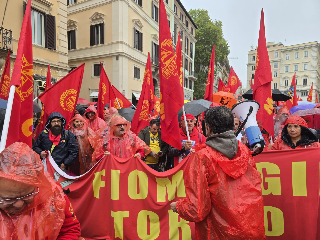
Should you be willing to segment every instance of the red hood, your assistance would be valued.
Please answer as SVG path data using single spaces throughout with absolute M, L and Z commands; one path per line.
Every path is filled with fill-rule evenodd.
M 88 118 L 86 116 L 87 113 L 90 112 L 94 112 L 95 114 L 95 116 L 91 119 L 90 120 L 91 121 L 92 121 L 98 117 L 97 111 L 95 106 L 94 105 L 90 105 L 86 110 L 84 116 L 85 118 L 89 120 Z

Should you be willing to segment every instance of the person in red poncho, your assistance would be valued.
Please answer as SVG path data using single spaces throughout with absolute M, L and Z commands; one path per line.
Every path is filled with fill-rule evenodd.
M 194 148 L 195 149 L 197 144 L 200 144 L 205 143 L 206 139 L 204 135 L 200 133 L 196 127 L 195 126 L 195 117 L 191 114 L 185 114 L 186 117 L 187 127 L 185 123 L 184 116 L 181 117 L 181 121 L 180 136 L 182 143 L 182 149 L 180 150 L 173 147 L 170 147 L 168 154 L 169 157 L 174 157 L 174 166 L 177 166 L 190 152 L 194 152 Z M 188 128 L 190 139 L 189 141 L 187 135 L 187 130 Z
M 317 141 L 316 130 L 312 130 L 308 128 L 308 126 L 306 122 L 302 117 L 298 116 L 290 116 L 286 121 L 283 129 L 281 135 L 272 146 L 272 150 L 295 149 L 295 148 L 320 147 L 320 143 L 318 142 Z
M 90 105 L 87 109 L 84 115 L 84 117 L 86 120 L 88 124 L 89 128 L 91 128 L 94 132 L 98 130 L 107 126 L 107 124 L 104 120 L 99 117 L 98 116 L 96 108 L 92 105 Z
M 249 149 L 239 141 L 238 142 L 233 132 L 234 124 L 233 115 L 230 109 L 223 106 L 208 109 L 206 116 L 206 130 L 208 137 L 206 141 L 194 155 L 186 171 L 185 181 L 186 191 L 186 198 L 182 199 L 177 202 L 170 203 L 172 210 L 178 213 L 180 217 L 188 221 L 195 222 L 195 229 L 196 239 L 201 240 L 235 239 L 238 240 L 258 240 L 265 239 L 264 214 L 264 208 L 261 185 L 261 175 L 257 170 Z
M 0 240 L 37 239 L 56 240 L 76 240 L 80 239 L 80 225 L 73 211 L 71 204 L 61 188 L 60 184 L 56 183 L 48 173 L 44 171 L 42 163 L 38 154 L 33 151 L 28 145 L 24 143 L 16 142 L 0 153 Z

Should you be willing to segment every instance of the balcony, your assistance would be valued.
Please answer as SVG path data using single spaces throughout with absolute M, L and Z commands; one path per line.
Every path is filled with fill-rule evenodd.
M 159 66 L 159 57 L 157 56 L 155 56 L 151 58 L 152 65 L 153 64 L 157 66 Z
M 0 51 L 6 52 L 10 49 L 12 49 L 12 31 L 10 30 L 8 30 L 2 27 L 0 27 Z
M 194 81 L 196 81 L 198 77 L 198 74 L 192 71 L 190 71 L 189 74 L 188 79 Z

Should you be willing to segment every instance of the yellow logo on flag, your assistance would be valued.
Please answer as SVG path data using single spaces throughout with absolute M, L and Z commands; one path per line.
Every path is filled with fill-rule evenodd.
M 256 60 L 256 64 L 255 69 L 257 70 L 258 65 L 259 61 L 259 55 L 257 53 Z
M 176 55 L 173 54 L 171 50 L 173 46 L 171 39 L 165 39 L 161 44 L 161 60 L 163 64 L 162 71 L 162 76 L 168 79 L 172 76 L 177 76 L 177 74 Z M 171 55 L 172 57 L 169 56 Z
M 102 103 L 105 104 L 104 100 L 104 96 L 106 93 L 107 91 L 106 86 L 102 81 Z
M 237 83 L 237 77 L 236 76 L 232 76 L 231 79 L 231 86 L 238 84 Z
M 23 134 L 27 137 L 29 137 L 32 133 L 32 131 L 30 131 L 30 128 L 33 124 L 33 118 L 29 118 L 31 119 L 28 119 L 22 124 L 21 129 Z
M 211 72 L 211 68 L 210 66 L 208 73 L 208 80 L 210 78 Z M 210 85 L 211 81 L 210 79 L 208 82 L 207 80 L 207 85 L 206 86 Z
M 123 101 L 121 99 L 117 98 L 115 99 L 114 100 L 114 107 L 117 109 L 123 108 Z
M 264 108 L 269 115 L 271 115 L 273 111 L 273 100 L 271 98 L 267 98 L 266 102 L 268 103 L 266 104 L 264 104 Z
M 148 100 L 144 100 L 143 103 L 141 112 L 139 117 L 139 121 L 143 120 L 144 121 L 148 121 L 149 109 L 149 102 Z
M 30 64 L 27 60 L 23 54 L 22 59 L 21 80 L 21 83 L 19 87 L 16 87 L 16 92 L 19 94 L 21 101 L 22 102 L 32 94 L 33 94 L 33 64 Z M 22 89 L 28 89 L 27 90 L 23 92 Z
M 77 92 L 75 89 L 70 89 L 66 91 L 60 96 L 60 104 L 62 108 L 66 111 L 72 112 L 73 111 L 76 104 Z
M 8 75 L 5 75 L 4 77 L 4 81 L 2 86 L 1 89 L 1 95 L 7 97 L 8 97 L 9 93 L 9 91 L 10 79 Z
M 162 95 L 160 92 L 160 114 L 161 120 L 164 120 L 165 118 L 164 103 L 162 101 Z
M 148 84 L 149 86 L 150 84 L 150 77 L 149 70 L 148 68 L 145 72 L 144 76 L 144 80 L 145 78 Z

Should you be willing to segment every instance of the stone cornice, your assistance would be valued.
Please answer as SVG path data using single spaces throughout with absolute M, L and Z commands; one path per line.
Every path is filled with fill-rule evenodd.
M 50 14 L 51 13 L 53 4 L 50 2 L 46 0 L 33 0 L 31 3 L 31 5 L 32 7 L 41 11 L 47 14 Z M 27 3 L 27 0 L 25 0 L 23 1 Z
M 91 25 L 94 25 L 99 24 L 104 22 L 104 19 L 105 15 L 101 13 L 97 12 L 96 12 L 89 18 L 90 20 Z
M 67 22 L 67 31 L 73 30 L 77 29 L 77 22 L 73 20 L 69 19 Z
M 138 19 L 133 19 L 132 22 L 133 22 L 135 27 L 139 29 L 137 30 L 142 30 L 143 26 L 142 22 Z

